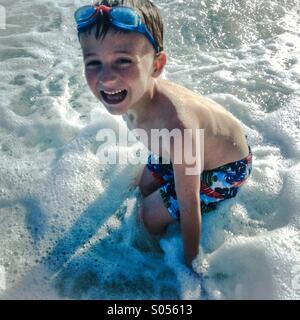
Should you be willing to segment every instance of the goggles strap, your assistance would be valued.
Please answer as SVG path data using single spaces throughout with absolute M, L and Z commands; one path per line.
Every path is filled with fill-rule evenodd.
M 101 11 L 105 13 L 107 13 L 112 10 L 112 8 L 108 6 L 102 5 L 98 6 L 96 6 L 97 11 Z

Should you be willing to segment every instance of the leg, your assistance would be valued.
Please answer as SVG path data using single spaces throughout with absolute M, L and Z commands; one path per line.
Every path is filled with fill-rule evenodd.
M 159 188 L 162 182 L 157 179 L 157 178 L 153 176 L 152 172 L 145 166 L 143 170 L 140 178 L 138 182 L 138 185 L 140 189 L 141 193 L 145 198 Z
M 159 190 L 158 190 L 143 199 L 139 212 L 139 218 L 143 223 L 148 231 L 153 234 L 159 235 L 163 234 L 167 226 L 172 223 L 176 222 L 170 215 L 167 209 L 164 204 Z

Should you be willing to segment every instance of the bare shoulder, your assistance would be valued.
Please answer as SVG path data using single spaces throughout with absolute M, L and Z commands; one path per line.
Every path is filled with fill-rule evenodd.
M 169 123 L 173 126 L 181 126 L 181 128 L 197 128 L 204 129 L 205 158 L 206 168 L 213 168 L 230 162 L 239 160 L 247 156 L 248 152 L 248 147 L 242 124 L 237 118 L 218 103 L 210 99 L 192 91 L 184 87 L 168 81 L 163 80 L 164 89 L 171 103 L 173 116 L 168 118 Z
M 215 123 L 217 117 L 228 118 L 227 122 L 233 119 L 232 115 L 228 112 L 220 105 L 213 101 L 180 85 L 170 81 L 164 80 L 160 80 L 160 86 L 163 93 L 164 101 L 161 103 L 167 115 L 171 116 L 171 114 L 176 115 L 176 120 L 181 121 L 182 125 L 187 128 L 194 127 L 205 129 L 212 128 L 212 123 Z
M 164 112 L 163 116 L 167 119 L 170 124 L 179 126 L 181 128 L 199 127 L 199 122 L 200 118 L 195 117 L 194 107 L 199 106 L 200 96 L 196 94 L 190 90 L 182 86 L 170 81 L 164 80 L 160 80 L 160 87 L 162 94 L 160 104 Z

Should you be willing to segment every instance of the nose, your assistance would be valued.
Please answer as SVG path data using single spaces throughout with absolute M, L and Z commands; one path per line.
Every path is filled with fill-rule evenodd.
M 103 87 L 108 87 L 116 82 L 117 78 L 115 73 L 111 70 L 111 68 L 103 66 L 99 71 L 98 75 L 99 85 Z

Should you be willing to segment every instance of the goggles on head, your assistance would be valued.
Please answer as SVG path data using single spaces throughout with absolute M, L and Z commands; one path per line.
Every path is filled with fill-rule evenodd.
M 152 34 L 149 31 L 145 25 L 141 20 L 141 17 L 136 13 L 134 9 L 129 7 L 123 6 L 110 7 L 103 5 L 97 6 L 89 5 L 78 8 L 74 14 L 75 20 L 77 24 L 77 31 L 79 32 L 96 22 L 97 18 L 99 14 L 107 13 L 108 15 L 109 23 L 113 26 L 119 29 L 127 31 L 135 31 L 145 35 L 152 45 L 157 53 L 160 52 L 160 49 Z

